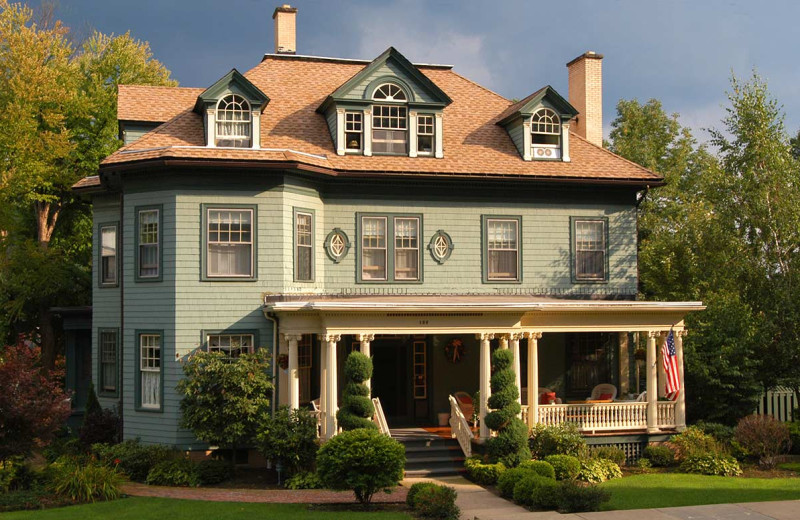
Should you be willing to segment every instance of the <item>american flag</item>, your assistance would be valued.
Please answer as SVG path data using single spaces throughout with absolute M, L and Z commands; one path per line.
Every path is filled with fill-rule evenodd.
M 666 397 L 671 400 L 677 399 L 681 386 L 681 382 L 679 376 L 678 364 L 674 340 L 674 334 L 671 329 L 662 348 L 662 361 L 666 376 Z

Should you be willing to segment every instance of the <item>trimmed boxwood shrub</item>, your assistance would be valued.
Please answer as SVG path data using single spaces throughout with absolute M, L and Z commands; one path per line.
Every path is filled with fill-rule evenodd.
M 675 456 L 673 452 L 669 447 L 662 445 L 649 445 L 643 449 L 641 457 L 648 460 L 653 467 L 668 467 L 674 465 L 675 461 Z
M 376 430 L 362 428 L 344 432 L 327 441 L 320 449 L 317 456 L 317 470 L 321 481 L 326 487 L 336 490 L 352 490 L 357 500 L 363 504 L 369 504 L 375 492 L 383 490 L 388 492 L 402 480 L 406 458 L 403 445 L 391 438 L 381 434 Z
M 529 445 L 533 458 L 538 459 L 543 459 L 550 455 L 571 455 L 577 457 L 586 457 L 588 449 L 586 442 L 579 432 L 576 425 L 569 423 L 565 423 L 555 426 L 548 426 L 540 424 L 535 425 L 530 432 L 529 441 Z
M 592 458 L 610 460 L 620 466 L 625 465 L 627 457 L 623 450 L 614 446 L 601 446 L 592 448 L 590 453 Z
M 372 419 L 374 412 L 374 407 L 370 398 L 370 390 L 363 382 L 371 378 L 373 370 L 372 360 L 367 356 L 355 350 L 347 356 L 344 367 L 346 385 L 344 386 L 341 406 L 336 416 L 340 427 L 345 431 L 354 430 L 359 428 L 378 429 Z
M 692 455 L 688 457 L 680 464 L 680 471 L 687 473 L 695 473 L 707 475 L 722 476 L 737 476 L 741 474 L 741 469 L 737 460 L 730 455 L 722 454 L 707 453 L 707 454 Z
M 197 466 L 197 469 L 201 485 L 211 485 L 220 483 L 229 479 L 232 475 L 230 463 L 224 460 L 210 459 L 201 461 Z
M 138 482 L 144 482 L 152 468 L 160 462 L 175 459 L 179 455 L 174 451 L 166 446 L 158 445 L 143 445 L 138 439 L 125 441 L 117 445 L 98 444 L 92 445 L 92 452 L 104 465 L 118 469 L 132 480 Z
M 545 510 L 552 510 L 558 507 L 561 485 L 556 480 L 547 479 L 540 482 L 538 486 L 534 488 L 531 494 L 530 505 L 536 509 Z
M 406 505 L 413 509 L 415 506 L 415 502 L 416 496 L 421 490 L 437 486 L 438 485 L 432 482 L 418 482 L 413 484 L 409 489 L 408 493 L 406 497 Z
M 556 480 L 573 480 L 577 478 L 581 469 L 581 464 L 579 458 L 569 455 L 550 455 L 545 458 L 545 461 L 552 465 L 554 469 Z
M 521 463 L 518 467 L 522 469 L 528 469 L 540 475 L 551 479 L 555 479 L 555 471 L 552 465 L 546 461 L 538 460 L 529 460 Z
M 201 482 L 198 464 L 186 458 L 181 458 L 172 460 L 160 462 L 153 467 L 148 474 L 146 481 L 147 485 L 173 486 L 182 487 L 198 487 Z
M 584 485 L 569 481 L 562 482 L 559 490 L 558 507 L 558 511 L 562 513 L 569 513 L 598 511 L 603 503 L 610 500 L 611 494 L 607 491 L 595 485 Z
M 413 499 L 413 510 L 419 517 L 446 520 L 458 520 L 460 516 L 460 510 L 455 503 L 457 494 L 454 488 L 448 486 L 434 485 L 424 487 L 418 490 Z
M 508 469 L 502 473 L 498 479 L 497 484 L 498 491 L 505 498 L 512 498 L 516 484 L 522 479 L 529 476 L 537 475 L 534 471 L 528 468 L 517 468 Z
M 531 506 L 533 502 L 533 495 L 535 490 L 546 482 L 550 482 L 552 480 L 531 472 L 516 482 L 513 491 L 513 498 L 516 503 L 526 506 Z
M 499 477 L 507 468 L 501 463 L 488 464 L 483 462 L 482 458 L 478 456 L 474 456 L 465 460 L 464 464 L 468 477 L 473 481 L 482 485 L 493 485 L 497 483 Z
M 508 467 L 515 467 L 521 462 L 531 458 L 530 450 L 528 446 L 528 426 L 517 417 L 521 410 L 518 400 L 519 392 L 515 381 L 516 377 L 513 368 L 513 351 L 506 349 L 497 349 L 492 356 L 493 373 L 490 381 L 492 393 L 488 400 L 488 405 L 493 411 L 485 416 L 485 422 L 488 427 L 497 432 L 497 436 L 487 440 L 487 448 L 490 459 L 495 462 L 501 462 Z

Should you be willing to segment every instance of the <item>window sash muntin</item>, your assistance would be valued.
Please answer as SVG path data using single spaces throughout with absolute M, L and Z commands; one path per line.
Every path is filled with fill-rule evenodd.
M 302 281 L 311 281 L 313 278 L 313 214 L 299 211 L 295 213 L 295 243 L 296 247 L 295 256 L 295 279 Z
M 160 273 L 160 209 L 147 209 L 138 211 L 138 228 L 137 232 L 138 240 L 138 274 L 139 278 L 157 278 Z
M 606 274 L 607 245 L 606 234 L 606 220 L 586 219 L 576 219 L 574 223 L 575 235 L 574 240 L 575 262 L 575 277 L 579 280 L 605 280 Z
M 117 281 L 117 237 L 118 229 L 116 225 L 100 227 L 101 257 L 100 267 L 101 283 L 106 284 L 115 284 Z
M 206 217 L 206 276 L 210 278 L 230 277 L 235 278 L 253 278 L 254 254 L 253 227 L 254 217 L 254 211 L 250 208 L 207 208 Z M 212 272 L 215 262 L 212 261 L 212 253 L 219 256 L 216 268 L 218 272 Z M 247 252 L 247 257 L 240 257 L 241 251 Z M 242 268 L 243 260 L 247 261 L 246 269 Z M 223 253 L 233 253 L 232 257 Z
M 216 146 L 248 147 L 252 145 L 252 116 L 249 102 L 240 96 L 236 95 L 230 95 L 220 100 L 217 106 L 215 114 L 216 134 Z
M 359 112 L 345 111 L 345 131 L 344 135 L 345 141 L 345 150 L 350 151 L 361 151 L 363 147 L 363 113 Z M 355 146 L 351 145 L 354 141 Z
M 118 383 L 117 381 L 118 365 L 117 332 L 110 330 L 102 330 L 99 334 L 98 342 L 100 351 L 99 356 L 100 367 L 99 374 L 100 391 L 113 393 L 116 392 Z
M 363 216 L 361 224 L 361 236 L 362 256 L 361 265 L 362 279 L 366 280 L 387 281 L 387 264 L 388 248 L 387 239 L 387 217 Z
M 415 217 L 394 217 L 394 274 L 395 280 L 412 281 L 419 280 L 419 218 Z M 401 264 L 407 264 L 402 267 Z
M 519 279 L 519 222 L 515 219 L 490 218 L 486 220 L 487 256 L 487 279 L 494 280 L 515 281 Z M 500 265 L 507 265 L 507 270 L 500 270 Z
M 403 130 L 407 131 L 407 107 L 402 105 L 373 105 L 372 128 L 382 130 Z
M 161 372 L 161 334 L 139 334 L 139 367 L 140 389 L 139 400 L 141 408 L 150 409 L 161 409 L 161 393 L 162 389 Z
M 421 114 L 417 116 L 417 155 L 432 155 L 434 150 L 434 140 L 435 124 L 434 116 L 431 114 Z
M 234 359 L 243 354 L 252 354 L 254 347 L 254 334 L 207 334 L 207 348 L 209 352 L 222 352 L 226 358 Z

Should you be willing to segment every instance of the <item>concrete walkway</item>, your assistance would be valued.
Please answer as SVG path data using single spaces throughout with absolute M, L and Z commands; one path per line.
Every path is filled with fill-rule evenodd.
M 443 477 L 435 479 L 404 479 L 404 486 L 409 486 L 415 482 L 424 481 L 432 481 L 454 487 L 458 493 L 457 504 L 461 510 L 463 520 L 632 520 L 800 520 L 800 501 L 785 501 L 711 505 L 587 513 L 561 514 L 554 512 L 531 512 L 509 501 L 499 497 L 479 486 L 461 477 Z

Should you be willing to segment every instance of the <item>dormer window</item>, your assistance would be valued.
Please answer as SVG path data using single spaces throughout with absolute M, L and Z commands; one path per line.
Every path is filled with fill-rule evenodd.
M 223 147 L 248 148 L 252 147 L 252 122 L 250 105 L 248 101 L 239 95 L 233 94 L 221 98 L 216 107 L 216 146 Z
M 361 152 L 363 148 L 363 113 L 349 111 L 345 113 L 345 134 L 346 152 Z
M 386 83 L 377 87 L 373 94 L 373 101 L 389 102 L 394 104 L 374 104 L 372 112 L 372 152 L 380 154 L 389 154 L 404 155 L 408 153 L 408 110 L 406 104 L 408 95 L 398 86 L 391 83 Z
M 560 120 L 557 114 L 552 109 L 544 108 L 533 114 L 531 122 L 532 145 L 538 145 L 560 146 L 561 129 Z

